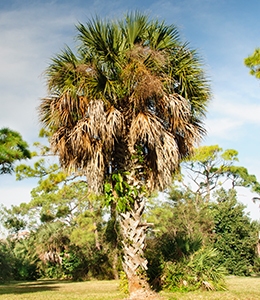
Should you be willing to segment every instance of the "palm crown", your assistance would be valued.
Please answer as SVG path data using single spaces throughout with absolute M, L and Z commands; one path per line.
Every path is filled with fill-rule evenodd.
M 149 20 L 148 16 L 135 11 L 119 21 L 105 21 L 95 18 L 77 26 L 79 46 L 76 55 L 68 47 L 60 54 L 54 57 L 46 72 L 49 96 L 43 99 L 39 108 L 41 122 L 53 132 L 52 145 L 55 152 L 59 154 L 61 163 L 64 168 L 85 170 L 90 190 L 101 191 L 105 176 L 120 171 L 129 171 L 135 179 L 146 183 L 149 189 L 163 189 L 170 183 L 172 174 L 177 167 L 181 158 L 189 154 L 194 146 L 205 133 L 202 123 L 210 95 L 209 86 L 202 69 L 201 61 L 194 50 L 190 50 L 187 44 L 181 42 L 176 27 L 172 25 L 168 26 L 163 22 Z

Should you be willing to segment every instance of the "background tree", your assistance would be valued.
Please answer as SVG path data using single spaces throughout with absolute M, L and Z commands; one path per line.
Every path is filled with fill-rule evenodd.
M 171 182 L 173 173 L 178 167 L 180 159 L 190 153 L 195 145 L 205 133 L 202 122 L 210 95 L 208 84 L 203 71 L 201 62 L 196 52 L 180 41 L 176 27 L 156 20 L 151 20 L 145 15 L 138 12 L 128 14 L 124 19 L 117 21 L 103 21 L 97 18 L 77 26 L 79 46 L 76 55 L 68 48 L 53 58 L 52 62 L 46 71 L 49 96 L 42 100 L 40 107 L 40 118 L 45 127 L 49 129 L 52 135 L 51 143 L 53 151 L 59 154 L 61 165 L 70 171 L 81 169 L 85 171 L 89 190 L 102 193 L 105 181 L 110 203 L 115 202 L 120 213 L 124 248 L 124 269 L 128 277 L 130 294 L 145 293 L 149 289 L 143 276 L 147 263 L 143 255 L 145 232 L 148 226 L 141 218 L 145 205 L 145 194 L 156 189 L 165 189 Z
M 1 129 L 0 130 L 0 174 L 4 174 L 8 173 L 11 174 L 14 170 L 14 163 L 19 160 L 31 158 L 31 156 L 30 152 L 28 148 L 28 144 L 24 141 L 19 133 L 15 131 L 13 131 L 7 128 L 3 128 Z
M 242 275 L 248 275 L 259 272 L 259 265 L 257 261 L 257 253 L 256 249 L 258 236 L 257 231 L 259 227 L 256 221 L 252 221 L 244 210 L 245 206 L 238 202 L 236 196 L 236 187 L 241 186 L 257 192 L 259 185 L 254 175 L 250 175 L 245 167 L 237 166 L 238 160 L 238 152 L 232 149 L 224 150 L 217 145 L 200 147 L 194 151 L 194 155 L 184 161 L 181 166 L 181 171 L 186 176 L 175 176 L 175 183 L 169 190 L 162 203 L 158 203 L 158 199 L 154 199 L 147 207 L 146 216 L 149 222 L 154 222 L 153 230 L 149 231 L 146 253 L 149 264 L 148 274 L 152 284 L 158 288 L 166 287 L 172 289 L 189 290 L 198 287 L 199 282 L 191 282 L 190 278 L 203 275 L 209 281 L 214 288 L 218 288 L 218 274 L 212 274 L 210 270 L 218 270 L 223 275 L 223 267 L 227 274 Z M 203 263 L 205 268 L 200 270 L 195 267 L 193 260 L 205 259 L 210 257 L 210 264 Z M 220 276 L 220 289 L 224 277 Z M 189 286 L 183 285 L 183 281 L 189 282 Z M 211 281 L 216 276 L 216 283 Z M 210 189 L 210 195 L 206 194 Z M 201 274 L 198 276 L 197 271 Z
M 165 268 L 168 263 L 179 263 L 178 271 L 182 268 L 182 272 L 185 272 L 183 265 L 187 264 L 192 255 L 204 247 L 211 247 L 210 241 L 213 233 L 214 225 L 212 214 L 207 203 L 196 201 L 196 195 L 192 192 L 184 187 L 173 186 L 168 194 L 167 199 L 160 203 L 155 198 L 153 204 L 148 207 L 147 214 L 147 219 L 154 224 L 153 228 L 148 235 L 146 254 L 148 261 L 148 272 L 151 284 L 158 289 L 161 289 L 163 285 L 163 277 L 165 277 Z M 171 285 L 177 288 L 180 284 L 179 280 L 186 280 L 185 277 L 177 279 L 178 275 Z M 171 277 L 173 275 L 169 269 L 166 273 Z
M 209 202 L 211 198 L 211 191 L 216 191 L 216 189 L 223 186 L 235 189 L 237 186 L 250 188 L 254 192 L 260 191 L 260 185 L 257 180 L 255 175 L 251 175 L 245 167 L 237 165 L 238 161 L 238 152 L 233 149 L 228 149 L 224 150 L 217 145 L 212 145 L 210 146 L 204 146 L 196 148 L 192 156 L 191 156 L 182 163 L 183 174 L 187 177 L 187 180 L 181 181 L 184 183 L 190 180 L 191 186 L 191 190 L 193 190 L 199 199 L 203 199 L 205 202 Z
M 222 264 L 227 269 L 228 273 L 241 276 L 246 275 L 250 275 L 252 272 L 253 266 L 257 256 L 256 251 L 257 242 L 258 238 L 257 233 L 258 229 L 257 222 L 251 222 L 249 216 L 244 212 L 245 206 L 238 202 L 236 198 L 236 191 L 232 189 L 227 191 L 223 189 L 218 191 L 216 202 L 211 204 L 215 227 L 214 226 L 213 245 L 219 251 L 218 262 Z
M 8 241 L 0 240 L 0 281 L 1 283 L 6 282 L 14 278 L 14 270 L 15 260 L 13 256 L 13 254 L 7 242 Z
M 205 201 L 204 196 L 186 182 L 187 178 L 178 175 L 174 185 L 170 188 L 165 199 L 153 197 L 146 206 L 145 219 L 155 225 L 148 230 L 147 246 L 145 250 L 145 256 L 148 260 L 148 276 L 153 287 L 158 289 L 162 288 L 187 290 L 199 288 L 218 289 L 223 287 L 223 265 L 232 274 L 248 275 L 259 272 L 256 249 L 258 225 L 250 220 L 244 210 L 244 206 L 237 201 L 235 190 L 237 184 L 250 188 L 256 186 L 255 177 L 245 172 L 246 168 L 234 166 L 239 157 L 235 150 L 226 151 L 220 150 L 214 158 L 206 156 L 216 171 L 225 163 L 226 173 L 222 172 L 221 178 L 217 177 L 222 183 L 230 181 L 229 185 L 216 184 L 211 191 L 210 201 Z M 8 262 L 10 266 L 8 273 L 3 273 L 5 277 L 20 279 L 33 279 L 37 277 L 80 279 L 92 278 L 105 279 L 116 278 L 121 268 L 121 260 L 118 255 L 121 249 L 117 210 L 120 203 L 113 203 L 109 208 L 104 207 L 104 202 L 111 201 L 111 194 L 107 193 L 105 199 L 87 195 L 88 187 L 83 177 L 68 176 L 62 172 L 58 164 L 49 166 L 45 163 L 49 159 L 36 162 L 34 166 L 21 165 L 16 168 L 18 179 L 35 176 L 40 180 L 32 192 L 32 200 L 28 203 L 2 210 L 1 220 L 9 230 L 11 243 L 5 243 L 5 248 L 11 253 Z M 231 164 L 218 156 L 223 153 L 235 153 L 236 160 Z M 192 157 L 193 169 L 189 170 L 191 177 L 196 179 L 197 173 L 196 164 L 201 164 L 201 155 L 196 163 Z M 230 169 L 243 170 L 242 177 L 237 177 L 234 183 L 235 172 L 229 180 Z M 26 235 L 22 235 L 24 228 L 31 229 Z M 200 153 L 203 149 L 199 149 L 194 153 Z M 209 282 L 206 287 L 203 281 Z M 187 161 L 181 166 L 186 167 Z M 188 281 L 188 286 L 182 283 Z M 210 149 L 217 149 L 213 145 Z M 199 179 L 204 182 L 203 176 Z M 120 188 L 120 182 L 116 188 Z M 26 237 L 21 239 L 16 237 Z
M 34 156 L 39 158 L 32 165 L 20 164 L 15 168 L 17 180 L 22 180 L 28 178 L 38 178 L 38 185 L 31 192 L 31 201 L 27 203 L 22 203 L 18 206 L 12 206 L 11 208 L 1 207 L 1 222 L 8 231 L 11 238 L 20 236 L 26 231 L 26 240 L 18 240 L 13 243 L 12 250 L 15 254 L 17 270 L 15 274 L 24 274 L 19 279 L 25 279 L 27 274 L 31 274 L 31 268 L 37 264 L 38 276 L 57 278 L 62 277 L 80 279 L 92 277 L 97 278 L 113 278 L 112 272 L 116 278 L 119 271 L 119 264 L 113 265 L 114 258 L 109 252 L 116 254 L 117 250 L 109 246 L 112 234 L 107 234 L 106 222 L 102 218 L 104 213 L 109 214 L 101 199 L 88 197 L 88 188 L 84 177 L 78 172 L 69 176 L 59 165 L 48 147 L 37 142 L 33 144 L 38 147 Z M 48 132 L 41 130 L 40 137 L 48 137 Z M 30 257 L 31 264 L 26 263 Z M 23 257 L 23 249 L 27 256 Z

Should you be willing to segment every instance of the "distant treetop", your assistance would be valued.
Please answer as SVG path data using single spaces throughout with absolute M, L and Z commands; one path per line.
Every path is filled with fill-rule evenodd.
M 244 61 L 245 65 L 250 68 L 250 74 L 254 76 L 259 79 L 260 79 L 260 48 L 256 48 L 253 54 L 247 57 Z
M 21 135 L 17 132 L 11 130 L 7 128 L 4 128 L 0 129 L 0 174 L 10 174 L 12 173 L 14 169 L 14 165 L 15 161 L 24 159 L 31 158 L 31 154 L 28 148 L 28 144 L 23 140 Z

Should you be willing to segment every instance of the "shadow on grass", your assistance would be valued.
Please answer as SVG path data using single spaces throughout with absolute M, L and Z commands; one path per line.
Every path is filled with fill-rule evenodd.
M 0 285 L 0 295 L 9 294 L 16 294 L 35 293 L 45 291 L 56 291 L 60 288 L 59 286 L 55 286 L 55 284 L 59 284 L 62 282 L 58 281 L 44 280 L 45 281 L 25 282 L 14 282 L 3 284 Z M 61 283 L 65 283 L 67 282 L 63 282 Z

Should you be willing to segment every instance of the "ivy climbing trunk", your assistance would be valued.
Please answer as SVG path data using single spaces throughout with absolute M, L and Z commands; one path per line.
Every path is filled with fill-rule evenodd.
M 135 201 L 133 208 L 125 213 L 121 213 L 121 218 L 120 222 L 123 240 L 124 252 L 123 267 L 127 277 L 128 281 L 130 297 L 129 299 L 151 299 L 153 293 L 151 290 L 146 277 L 147 263 L 148 263 L 144 255 L 146 232 L 147 229 L 151 224 L 142 221 L 142 216 L 145 205 L 145 200 L 146 199 L 142 198 Z

